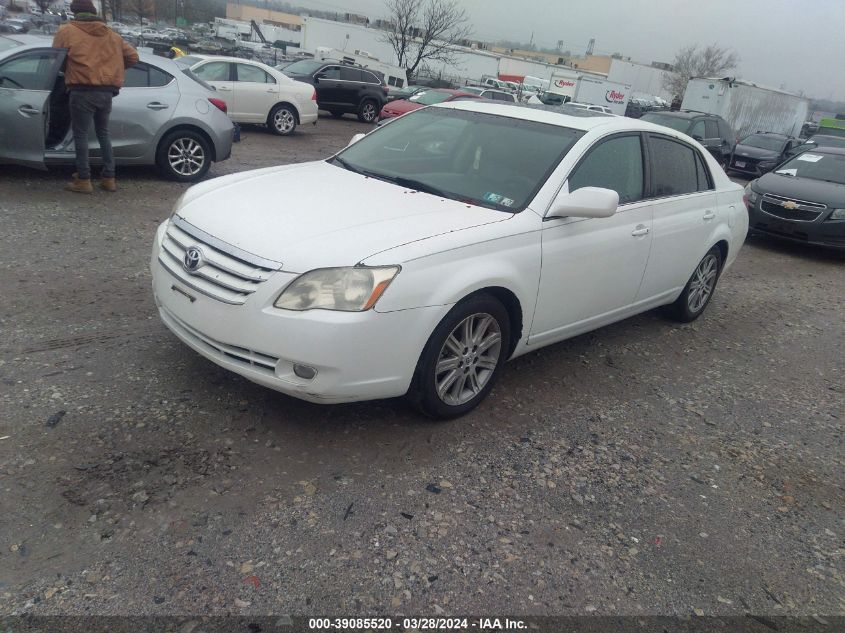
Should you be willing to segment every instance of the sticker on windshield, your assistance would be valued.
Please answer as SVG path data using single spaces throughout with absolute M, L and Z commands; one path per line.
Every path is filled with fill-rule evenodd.
M 496 204 L 500 204 L 505 197 L 500 194 L 490 192 L 486 192 L 483 197 L 484 201 Z
M 797 158 L 797 160 L 802 161 L 815 163 L 822 159 L 823 155 L 812 154 L 808 153 L 804 153 Z
M 514 204 L 514 200 L 506 197 L 501 200 L 500 204 L 504 206 L 509 207 L 513 205 Z

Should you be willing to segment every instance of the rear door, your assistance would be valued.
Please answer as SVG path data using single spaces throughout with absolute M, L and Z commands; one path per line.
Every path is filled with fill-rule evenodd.
M 362 96 L 363 88 L 362 72 L 360 69 L 342 66 L 340 70 L 341 89 L 340 94 L 340 102 L 346 106 L 352 108 L 357 108 Z
M 677 294 L 687 282 L 695 266 L 711 246 L 710 238 L 719 219 L 719 213 L 713 180 L 705 161 L 697 149 L 679 140 L 655 134 L 647 134 L 648 145 L 650 184 L 648 195 L 653 213 L 653 238 L 652 251 L 637 301 L 648 301 Z
M 25 50 L 8 56 L 0 62 L 0 157 L 3 161 L 45 169 L 44 154 L 49 112 L 48 101 L 65 56 L 65 50 L 45 49 Z
M 234 64 L 235 68 L 235 73 L 233 85 L 234 103 L 230 116 L 237 121 L 256 123 L 265 123 L 269 114 L 271 107 L 278 101 L 279 87 L 274 77 L 258 66 L 251 64 L 238 62 Z
M 139 158 L 149 154 L 153 142 L 158 138 L 160 129 L 171 119 L 178 106 L 180 95 L 176 79 L 168 73 L 150 64 L 141 62 L 126 70 L 124 86 L 118 96 L 114 98 L 110 120 L 110 128 L 114 153 L 117 159 L 130 159 Z M 101 155 L 93 129 L 89 140 L 92 156 Z

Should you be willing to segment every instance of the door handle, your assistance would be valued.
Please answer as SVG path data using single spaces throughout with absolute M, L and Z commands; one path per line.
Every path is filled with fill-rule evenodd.
M 146 108 L 153 110 L 159 110 L 168 109 L 169 105 L 158 102 L 152 102 L 147 104 Z
M 709 211 L 706 211 L 703 217 L 703 221 L 708 221 L 713 220 L 716 216 L 717 215 L 713 212 L 708 210 Z
M 268 88 L 266 92 L 270 93 L 274 93 L 277 91 L 273 88 Z
M 638 237 L 646 235 L 650 232 L 650 228 L 640 225 L 632 231 L 631 236 Z
M 41 111 L 29 105 L 21 105 L 18 109 L 22 114 L 33 115 L 39 114 Z
M 218 87 L 217 90 L 220 91 L 224 91 L 228 92 L 233 90 L 232 89 L 228 87 Z

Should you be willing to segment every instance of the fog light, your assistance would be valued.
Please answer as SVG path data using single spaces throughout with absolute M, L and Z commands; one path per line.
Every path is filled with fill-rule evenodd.
M 316 369 L 306 365 L 298 364 L 294 364 L 293 368 L 295 375 L 303 379 L 310 380 L 314 378 L 317 373 Z

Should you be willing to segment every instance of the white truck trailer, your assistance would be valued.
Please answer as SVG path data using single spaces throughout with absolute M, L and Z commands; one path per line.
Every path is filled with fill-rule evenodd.
M 804 123 L 808 118 L 810 100 L 791 93 L 759 86 L 752 83 L 731 78 L 697 78 L 689 80 L 680 108 L 719 115 L 729 123 L 740 138 L 756 132 L 773 132 L 791 136 L 799 136 Z
M 552 75 L 548 92 L 566 97 L 572 101 L 594 105 L 608 106 L 613 114 L 624 115 L 630 97 L 631 89 L 630 85 L 613 82 L 600 75 L 582 73 L 584 72 L 572 71 L 556 71 Z

